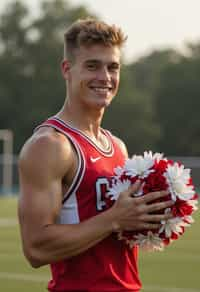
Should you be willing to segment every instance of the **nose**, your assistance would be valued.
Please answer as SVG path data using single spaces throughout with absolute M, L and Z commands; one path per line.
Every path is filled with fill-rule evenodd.
M 111 80 L 111 76 L 109 71 L 107 67 L 108 66 L 102 66 L 101 70 L 99 70 L 98 78 L 103 81 L 109 81 Z

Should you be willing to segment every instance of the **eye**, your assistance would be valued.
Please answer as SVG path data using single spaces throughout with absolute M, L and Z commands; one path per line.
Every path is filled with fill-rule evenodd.
M 97 67 L 95 64 L 91 64 L 86 67 L 90 70 L 96 70 L 96 66 Z
M 120 68 L 119 64 L 115 63 L 113 63 L 108 66 L 108 70 L 111 72 L 118 72 Z
M 86 68 L 90 71 L 94 71 L 98 69 L 98 64 L 95 62 L 89 62 L 86 64 Z

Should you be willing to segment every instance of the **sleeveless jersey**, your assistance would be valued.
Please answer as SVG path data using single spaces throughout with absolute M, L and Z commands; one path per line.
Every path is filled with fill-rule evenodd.
M 124 165 L 125 157 L 120 148 L 110 132 L 101 129 L 102 133 L 105 137 L 107 144 L 106 150 L 99 147 L 87 136 L 77 129 L 73 128 L 62 120 L 56 117 L 52 117 L 38 127 L 49 126 L 65 135 L 71 142 L 77 154 L 78 160 L 78 169 L 71 185 L 64 197 L 62 207 L 58 221 L 59 224 L 77 224 L 91 217 L 99 214 L 105 210 L 105 195 L 114 175 L 114 168 Z M 138 250 L 135 246 L 132 250 L 123 241 L 119 241 L 114 233 L 81 254 L 56 263 L 51 264 L 52 279 L 48 285 L 49 291 L 75 292 L 98 292 L 139 291 L 141 287 L 141 283 L 138 276 L 137 257 Z

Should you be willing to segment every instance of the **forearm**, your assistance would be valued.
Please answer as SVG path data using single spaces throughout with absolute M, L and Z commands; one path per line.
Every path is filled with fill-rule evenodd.
M 107 211 L 78 224 L 63 225 L 53 224 L 49 224 L 41 228 L 33 239 L 31 245 L 31 252 L 27 257 L 31 263 L 34 267 L 38 267 L 49 263 L 58 261 L 75 256 L 85 251 L 99 242 L 111 234 L 113 230 L 112 222 L 114 213 L 110 210 Z

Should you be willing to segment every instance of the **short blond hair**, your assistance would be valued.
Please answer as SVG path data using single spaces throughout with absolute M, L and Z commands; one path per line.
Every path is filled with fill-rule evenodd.
M 108 46 L 117 46 L 121 48 L 125 42 L 127 38 L 124 34 L 120 28 L 114 25 L 109 25 L 102 21 L 90 18 L 82 19 L 78 20 L 72 24 L 64 34 L 64 58 L 71 60 L 73 60 L 75 56 L 74 50 L 79 48 L 83 46 L 87 47 L 98 44 Z

